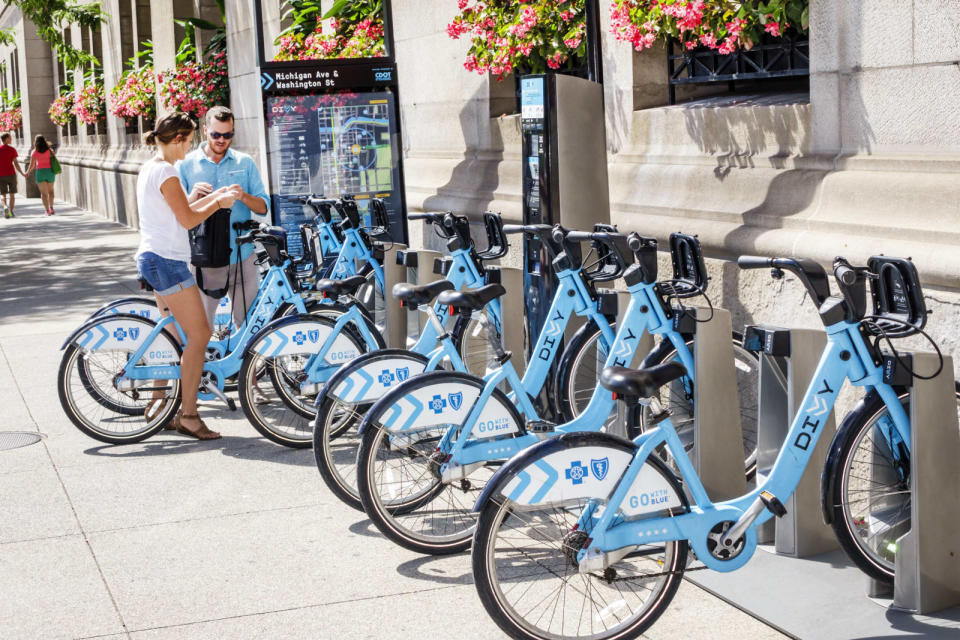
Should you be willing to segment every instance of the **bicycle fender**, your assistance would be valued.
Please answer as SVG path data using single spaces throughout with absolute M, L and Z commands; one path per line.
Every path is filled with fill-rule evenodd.
M 86 322 L 66 340 L 61 349 L 72 343 L 88 351 L 121 351 L 133 353 L 141 347 L 157 324 L 152 320 L 131 314 L 116 314 L 106 318 L 102 316 Z M 179 352 L 168 333 L 162 331 L 155 339 L 148 351 L 144 353 L 144 361 L 148 364 L 168 364 L 172 361 L 179 360 Z
M 103 305 L 93 313 L 89 315 L 85 322 L 109 313 L 114 314 L 123 313 L 137 315 L 159 322 L 160 316 L 155 299 L 136 296 L 132 296 L 111 301 Z
M 563 435 L 543 441 L 514 457 L 491 478 L 474 506 L 474 511 L 481 511 L 490 499 L 507 500 L 518 506 L 541 506 L 580 498 L 606 500 L 611 496 L 628 468 L 636 451 L 636 446 L 629 440 L 603 433 L 578 432 Z M 685 496 L 676 490 L 677 484 L 658 458 L 649 458 L 640 470 L 619 508 L 626 518 L 655 513 L 687 505 Z
M 328 338 L 333 328 L 333 323 L 324 322 L 324 319 L 308 315 L 298 315 L 272 321 L 256 334 L 246 349 L 246 356 L 254 353 L 268 357 L 274 357 L 291 355 L 315 354 Z M 352 342 L 343 334 L 336 337 L 324 360 L 332 364 L 341 364 L 351 361 L 359 355 Z
M 820 503 L 823 522 L 828 525 L 832 524 L 833 518 L 832 509 L 830 503 L 835 486 L 835 469 L 840 460 L 847 431 L 866 418 L 879 398 L 879 394 L 874 390 L 870 390 L 846 415 L 836 431 L 830 444 L 821 475 L 821 486 Z
M 389 349 L 363 355 L 341 368 L 333 375 L 317 398 L 317 402 L 327 395 L 335 398 L 341 402 L 354 404 L 374 402 L 404 381 L 425 371 L 428 361 L 425 355 L 401 349 Z
M 459 372 L 438 371 L 424 373 L 406 382 L 379 400 L 368 412 L 368 416 L 385 415 L 381 426 L 394 434 L 427 428 L 459 426 L 465 423 L 482 390 L 483 382 L 467 373 Z M 481 417 L 474 426 L 470 439 L 479 439 L 504 436 L 522 432 L 518 415 L 504 395 L 494 392 L 483 406 Z M 370 426 L 369 416 L 361 424 L 358 430 L 360 435 Z

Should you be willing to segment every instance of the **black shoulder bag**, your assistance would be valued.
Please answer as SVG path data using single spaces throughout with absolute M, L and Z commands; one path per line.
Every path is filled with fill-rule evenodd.
M 196 269 L 196 276 L 198 287 L 210 297 L 218 299 L 227 294 L 227 286 L 214 290 L 205 289 L 203 285 L 202 268 L 220 268 L 230 266 L 230 223 L 231 209 L 221 208 L 197 226 L 189 231 L 189 235 L 191 250 L 191 263 Z

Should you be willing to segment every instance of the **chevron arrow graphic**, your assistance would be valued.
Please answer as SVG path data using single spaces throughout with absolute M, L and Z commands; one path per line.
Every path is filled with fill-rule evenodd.
M 262 90 L 269 90 L 273 86 L 274 82 L 274 78 L 264 71 L 261 75 L 261 86 Z

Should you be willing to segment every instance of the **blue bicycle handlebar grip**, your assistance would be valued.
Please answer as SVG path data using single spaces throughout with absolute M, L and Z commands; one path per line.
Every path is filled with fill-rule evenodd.
M 738 266 L 742 269 L 753 269 L 772 268 L 774 260 L 772 258 L 757 256 L 740 256 L 737 260 Z

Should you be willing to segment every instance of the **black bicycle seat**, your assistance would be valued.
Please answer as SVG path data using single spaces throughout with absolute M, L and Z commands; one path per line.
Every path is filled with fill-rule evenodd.
M 500 284 L 490 284 L 474 289 L 454 290 L 442 292 L 438 298 L 438 304 L 447 305 L 459 310 L 477 310 L 481 309 L 489 302 L 505 293 L 505 288 Z
M 366 282 L 366 277 L 361 275 L 357 275 L 341 279 L 321 279 L 315 284 L 315 289 L 331 297 L 339 297 L 343 295 L 352 295 L 361 286 Z
M 604 388 L 621 396 L 632 398 L 647 398 L 656 396 L 660 387 L 684 376 L 687 372 L 686 368 L 679 362 L 670 362 L 643 369 L 633 369 L 616 366 L 603 368 L 600 378 L 600 383 Z
M 442 292 L 450 290 L 454 288 L 453 284 L 447 280 L 440 280 L 427 284 L 418 286 L 407 283 L 399 283 L 395 285 L 392 290 L 393 296 L 406 306 L 415 308 L 418 306 L 428 304 Z

